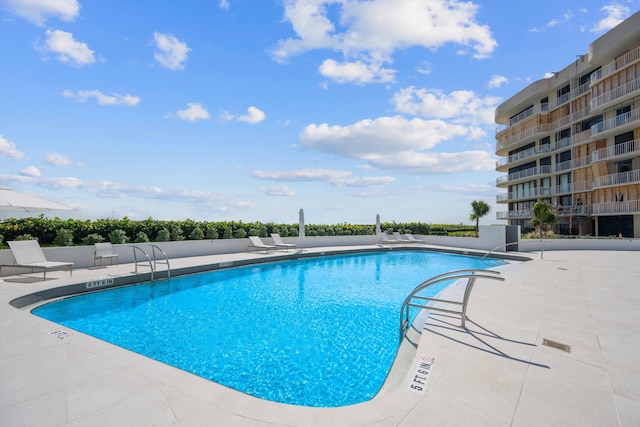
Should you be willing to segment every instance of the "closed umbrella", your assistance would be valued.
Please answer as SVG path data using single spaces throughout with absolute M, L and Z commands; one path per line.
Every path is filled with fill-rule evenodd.
M 64 211 L 75 210 L 68 206 L 36 196 L 8 189 L 0 188 L 0 211 L 33 212 L 66 210 Z
M 299 237 L 305 237 L 305 233 L 304 216 L 304 212 L 302 208 L 299 211 Z

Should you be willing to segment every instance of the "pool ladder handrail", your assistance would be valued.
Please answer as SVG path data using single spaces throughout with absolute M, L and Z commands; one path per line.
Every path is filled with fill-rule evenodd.
M 133 250 L 134 255 L 135 273 L 138 273 L 138 265 L 141 263 L 148 263 L 150 269 L 151 281 L 155 280 L 154 279 L 154 272 L 156 271 L 157 263 L 165 263 L 167 266 L 167 278 L 170 278 L 170 267 L 169 260 L 165 252 L 161 248 L 156 245 L 147 245 L 152 248 L 153 262 L 152 262 L 151 258 L 147 252 L 143 249 L 138 246 L 132 245 L 130 246 Z M 158 261 L 156 254 L 156 248 L 162 255 L 165 261 Z M 137 255 L 137 251 L 141 252 L 145 259 L 139 261 Z
M 483 260 L 497 249 L 503 247 L 507 248 L 505 247 L 512 245 L 516 245 L 522 242 L 510 242 L 512 243 L 502 244 L 497 246 L 489 251 L 481 257 L 481 260 Z M 544 251 L 546 244 L 546 242 L 542 240 L 539 241 L 542 243 L 541 254 L 541 259 L 543 259 Z
M 170 270 L 171 272 L 170 266 L 169 259 L 165 252 L 158 246 L 153 244 L 149 244 L 148 246 L 152 248 L 153 262 L 154 272 L 156 269 L 156 264 L 159 263 L 163 263 L 167 265 L 167 277 L 169 280 L 171 275 Z M 164 259 L 164 261 L 158 259 L 156 255 L 156 250 L 158 250 Z
M 435 276 L 423 282 L 415 288 L 407 297 L 402 305 L 400 313 L 400 344 L 409 328 L 409 316 L 410 308 L 413 307 L 457 315 L 461 317 L 461 328 L 466 329 L 465 322 L 467 318 L 466 313 L 471 292 L 477 279 L 486 279 L 504 281 L 505 279 L 499 276 L 501 272 L 490 270 L 468 269 L 461 269 L 448 272 Z M 447 300 L 438 298 L 416 295 L 422 290 L 441 282 L 462 279 L 467 279 L 464 295 L 462 301 Z M 429 302 L 437 302 L 462 306 L 460 311 L 428 305 Z M 414 299 L 423 301 L 424 303 L 413 302 Z

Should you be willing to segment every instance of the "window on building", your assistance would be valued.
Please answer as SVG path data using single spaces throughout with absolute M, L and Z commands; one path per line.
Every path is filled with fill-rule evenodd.
M 551 179 L 550 177 L 546 177 L 541 179 L 541 185 L 542 189 L 541 190 L 541 194 L 546 195 L 550 195 L 551 193 Z
M 623 107 L 616 109 L 616 125 L 619 126 L 627 122 L 630 118 L 631 105 L 628 105 Z
M 568 83 L 567 85 L 563 87 L 557 91 L 557 97 L 560 98 L 564 95 L 568 94 L 570 91 L 570 86 Z
M 548 111 L 549 106 L 548 108 L 549 102 L 548 97 L 544 97 L 540 102 L 541 106 L 541 111 Z
M 568 173 L 566 174 L 562 174 L 557 177 L 558 192 L 563 193 L 565 193 L 570 192 L 571 188 L 571 175 L 572 174 Z
M 539 145 L 540 151 L 541 151 L 545 152 L 550 150 L 550 137 L 547 136 L 539 140 Z
M 585 131 L 589 129 L 594 125 L 603 121 L 603 117 L 602 115 L 598 115 L 598 116 L 593 117 L 583 121 L 579 126 L 580 130 L 581 131 Z
M 629 159 L 618 162 L 617 161 L 617 165 L 618 173 L 622 173 L 631 171 L 632 169 L 632 159 Z
M 556 154 L 555 157 L 555 162 L 556 164 L 561 163 L 566 161 L 571 160 L 571 150 L 568 150 L 561 153 Z

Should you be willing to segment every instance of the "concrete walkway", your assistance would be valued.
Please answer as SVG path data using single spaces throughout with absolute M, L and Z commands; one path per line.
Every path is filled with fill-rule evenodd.
M 66 272 L 48 272 L 46 283 L 40 274 L 7 277 L 0 285 L 0 426 L 454 426 L 640 426 L 640 252 L 569 251 L 545 251 L 543 260 L 538 253 L 530 255 L 533 261 L 512 263 L 498 268 L 505 282 L 479 281 L 474 289 L 468 312 L 467 330 L 459 329 L 460 319 L 432 313 L 426 320 L 416 351 L 406 341 L 386 385 L 378 396 L 366 403 L 340 408 L 305 408 L 262 401 L 31 315 L 28 309 L 16 309 L 8 304 L 14 298 L 49 288 L 131 274 L 132 264 L 99 269 L 75 270 L 71 279 Z M 232 254 L 171 261 L 173 269 L 185 266 L 266 257 L 262 254 Z M 427 382 L 422 379 L 426 360 L 433 360 Z M 444 293 L 459 296 L 462 286 L 452 285 Z M 50 334 L 60 330 L 72 334 L 63 339 Z M 425 382 L 425 390 L 412 390 L 411 386 Z M 317 252 L 328 252 L 332 248 L 317 248 Z

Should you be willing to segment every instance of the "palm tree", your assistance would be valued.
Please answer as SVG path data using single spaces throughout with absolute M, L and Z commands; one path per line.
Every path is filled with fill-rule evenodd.
M 542 231 L 545 225 L 550 225 L 554 224 L 558 222 L 558 218 L 552 210 L 550 205 L 546 201 L 538 200 L 535 204 L 533 208 L 533 216 L 530 222 L 533 226 L 537 228 L 539 233 L 539 236 L 542 237 Z
M 490 210 L 490 206 L 483 201 L 475 201 L 471 202 L 472 212 L 470 216 L 470 220 L 476 221 L 475 232 L 476 237 L 478 237 L 479 231 L 479 222 L 480 218 L 488 214 Z

